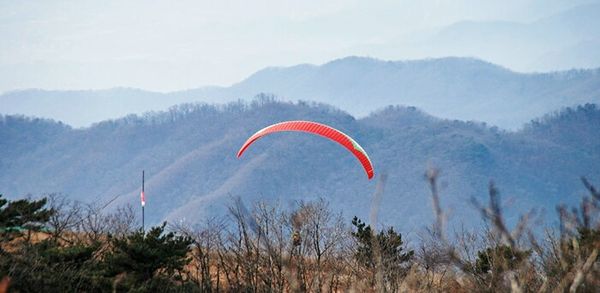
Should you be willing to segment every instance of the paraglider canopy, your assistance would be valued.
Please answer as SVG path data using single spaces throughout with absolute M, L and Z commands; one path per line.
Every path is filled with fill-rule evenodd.
M 338 130 L 326 125 L 309 121 L 286 121 L 265 127 L 257 132 L 249 138 L 247 140 L 240 149 L 237 154 L 238 159 L 242 155 L 247 148 L 255 141 L 264 136 L 272 133 L 289 131 L 304 132 L 310 133 L 322 136 L 334 141 L 349 150 L 359 161 L 370 179 L 374 176 L 374 172 L 372 164 L 367 154 L 361 146 L 353 139 L 349 136 Z

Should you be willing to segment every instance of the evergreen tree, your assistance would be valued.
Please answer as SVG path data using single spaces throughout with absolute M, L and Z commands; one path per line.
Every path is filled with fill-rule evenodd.
M 109 276 L 117 277 L 115 282 L 118 290 L 127 290 L 135 288 L 140 291 L 164 291 L 176 288 L 174 281 L 181 281 L 182 269 L 191 260 L 188 256 L 192 242 L 191 238 L 177 235 L 173 232 L 165 233 L 166 222 L 161 225 L 152 228 L 146 233 L 139 231 L 122 238 L 114 238 L 110 241 L 113 248 L 112 252 L 108 254 L 104 262 Z
M 21 199 L 23 200 L 10 201 L 3 199 L 0 193 L 0 242 L 6 242 L 21 236 L 26 232 L 36 232 L 42 230 L 52 214 L 56 211 L 44 208 L 47 202 L 46 198 L 35 200 Z
M 352 225 L 357 229 L 351 233 L 357 242 L 355 256 L 356 260 L 369 271 L 372 272 L 371 282 L 375 283 L 375 275 L 378 263 L 380 263 L 383 276 L 383 280 L 392 291 L 397 288 L 400 279 L 406 272 L 405 264 L 413 257 L 414 251 L 411 250 L 406 252 L 403 246 L 402 235 L 396 231 L 391 227 L 385 231 L 381 230 L 378 234 L 374 234 L 371 227 L 355 216 L 352 221 Z
M 497 274 L 510 270 L 514 270 L 520 266 L 523 262 L 527 260 L 531 253 L 531 251 L 522 251 L 517 249 L 513 249 L 507 245 L 499 245 L 493 248 L 489 247 L 482 251 L 477 251 L 477 258 L 475 264 L 475 272 L 479 274 L 486 274 L 490 272 Z
M 101 245 L 89 245 L 82 243 L 71 246 L 47 239 L 40 241 L 31 241 L 32 232 L 44 231 L 51 216 L 58 211 L 46 208 L 47 199 L 33 200 L 26 199 L 10 201 L 0 198 L 0 276 L 10 276 L 10 287 L 20 292 L 64 292 L 73 291 L 98 292 L 110 289 L 110 281 L 102 277 L 94 256 Z M 10 248 L 9 252 L 1 250 L 2 246 Z

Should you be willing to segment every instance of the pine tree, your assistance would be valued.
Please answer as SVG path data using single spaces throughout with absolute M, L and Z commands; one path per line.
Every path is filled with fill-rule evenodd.
M 161 225 L 152 228 L 146 233 L 139 231 L 122 238 L 114 238 L 110 241 L 114 250 L 106 256 L 105 263 L 109 276 L 116 276 L 119 281 L 116 287 L 127 290 L 137 288 L 141 291 L 162 291 L 175 288 L 174 280 L 180 281 L 182 268 L 191 261 L 188 255 L 192 242 L 191 238 L 177 235 L 173 232 L 165 233 L 166 222 Z
M 0 242 L 8 242 L 18 237 L 20 237 L 25 233 L 35 232 L 43 230 L 50 217 L 55 211 L 44 208 L 47 202 L 46 198 L 35 200 L 21 199 L 23 200 L 10 201 L 3 199 L 0 193 Z
M 355 216 L 352 221 L 352 225 L 356 228 L 356 231 L 352 231 L 352 236 L 357 240 L 357 248 L 355 254 L 355 259 L 364 267 L 371 272 L 371 283 L 375 284 L 375 275 L 378 263 L 380 263 L 384 281 L 386 286 L 392 290 L 396 289 L 400 279 L 406 272 L 405 264 L 413 257 L 414 251 L 411 250 L 406 252 L 403 246 L 402 235 L 395 231 L 392 226 L 385 231 L 381 230 L 378 234 L 374 234 L 371 227 Z

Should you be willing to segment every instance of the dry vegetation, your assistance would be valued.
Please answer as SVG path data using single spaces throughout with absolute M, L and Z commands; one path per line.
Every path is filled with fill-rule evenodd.
M 255 292 L 494 292 L 598 292 L 600 285 L 600 194 L 585 178 L 581 180 L 591 195 L 583 198 L 580 207 L 557 206 L 561 227 L 540 229 L 531 224 L 534 213 L 524 214 L 514 227 L 509 227 L 503 216 L 498 189 L 490 182 L 488 203 L 473 200 L 473 204 L 481 213 L 486 227 L 478 232 L 465 229 L 450 234 L 443 206 L 444 197 L 437 189 L 438 172 L 430 169 L 425 176 L 431 190 L 430 195 L 435 221 L 419 235 L 419 239 L 410 248 L 403 242 L 402 235 L 391 227 L 375 230 L 379 200 L 385 183 L 385 175 L 378 186 L 372 205 L 370 225 L 357 218 L 350 221 L 333 212 L 326 201 L 300 202 L 291 211 L 276 204 L 257 203 L 248 209 L 239 198 L 231 202 L 228 217 L 211 219 L 197 226 L 178 224 L 155 227 L 145 233 L 136 229 L 136 218 L 129 207 L 108 215 L 101 213 L 101 208 L 79 204 L 61 197 L 51 196 L 48 201 L 27 201 L 31 206 L 22 203 L 16 214 L 14 204 L 0 198 L 0 226 L 2 238 L 0 274 L 11 278 L 11 289 L 16 292 L 38 291 L 95 291 Z M 9 228 L 19 226 L 19 230 Z

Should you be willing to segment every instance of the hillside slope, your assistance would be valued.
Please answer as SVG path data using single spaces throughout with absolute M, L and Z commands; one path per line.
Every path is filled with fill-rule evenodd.
M 443 204 L 450 211 L 452 220 L 473 224 L 474 211 L 469 202 L 471 198 L 485 199 L 488 182 L 492 179 L 498 184 L 512 217 L 533 207 L 553 216 L 555 205 L 561 202 L 574 203 L 584 194 L 579 177 L 587 175 L 592 181 L 600 179 L 600 143 L 592 137 L 600 137 L 600 109 L 591 105 L 568 110 L 540 119 L 519 132 L 506 132 L 476 123 L 444 120 L 430 116 L 412 107 L 389 107 L 360 120 L 327 105 L 280 103 L 265 96 L 250 103 L 236 103 L 223 106 L 183 105 L 166 112 L 141 117 L 133 116 L 100 123 L 88 129 L 74 129 L 50 121 L 5 115 L 0 121 L 0 192 L 11 198 L 57 192 L 85 202 L 103 203 L 118 195 L 112 207 L 128 203 L 138 208 L 141 169 L 146 169 L 147 220 L 154 223 L 165 219 L 195 222 L 206 217 L 222 214 L 231 198 L 239 195 L 247 203 L 263 200 L 279 200 L 285 205 L 301 200 L 326 197 L 335 209 L 348 216 L 357 215 L 367 217 L 372 194 L 377 180 L 384 172 L 389 177 L 380 209 L 381 221 L 410 230 L 422 227 L 430 218 L 428 191 L 423 175 L 428 165 L 441 168 Z M 369 153 L 376 170 L 375 180 L 368 181 L 357 161 L 342 148 L 322 138 L 299 133 L 277 134 L 261 139 L 239 159 L 235 158 L 236 151 L 251 133 L 271 123 L 293 119 L 308 119 L 329 124 L 353 136 Z

